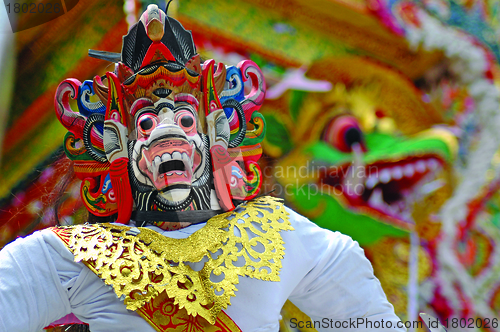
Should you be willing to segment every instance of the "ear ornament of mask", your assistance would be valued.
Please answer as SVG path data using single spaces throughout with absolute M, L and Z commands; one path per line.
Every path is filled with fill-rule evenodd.
M 105 157 L 103 137 L 105 105 L 101 101 L 91 102 L 90 97 L 94 95 L 93 82 L 88 80 L 82 83 L 75 79 L 67 79 L 60 83 L 57 89 L 55 97 L 55 110 L 59 121 L 69 130 L 64 139 L 64 150 L 69 159 L 73 161 L 76 176 L 82 180 L 80 191 L 83 202 L 88 211 L 94 215 L 104 217 L 114 214 L 119 210 L 115 190 L 112 185 L 109 170 L 110 164 Z M 76 99 L 79 112 L 72 111 L 69 102 L 69 98 Z
M 214 60 L 207 60 L 203 65 L 203 83 L 205 112 L 208 128 L 208 134 L 210 141 L 210 151 L 212 159 L 212 165 L 215 188 L 219 203 L 224 211 L 235 209 L 231 199 L 228 172 L 226 166 L 231 160 L 227 150 L 229 142 L 230 136 L 229 124 L 226 116 L 214 87 Z M 219 66 L 223 66 L 221 63 Z
M 112 185 L 116 189 L 118 210 L 118 214 L 116 222 L 126 224 L 130 221 L 133 205 L 133 201 L 131 188 L 128 173 L 129 156 L 128 155 L 128 117 L 125 111 L 123 103 L 123 91 L 122 86 L 115 74 L 108 72 L 107 77 L 109 83 L 108 100 L 104 122 L 104 146 L 106 157 L 110 163 L 110 177 Z

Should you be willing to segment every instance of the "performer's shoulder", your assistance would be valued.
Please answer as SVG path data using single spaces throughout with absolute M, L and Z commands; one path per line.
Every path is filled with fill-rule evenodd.
M 0 255 L 11 255 L 16 256 L 20 255 L 37 259 L 43 256 L 51 256 L 55 255 L 67 257 L 67 258 L 72 260 L 72 255 L 56 232 L 60 228 L 56 227 L 50 227 L 35 232 L 29 235 L 23 237 L 19 237 L 2 248 L 0 248 Z
M 283 234 L 286 243 L 287 238 L 292 238 L 294 242 L 300 242 L 305 247 L 307 251 L 314 251 L 323 252 L 326 250 L 347 250 L 351 249 L 358 250 L 359 244 L 350 237 L 337 231 L 328 230 L 317 225 L 306 217 L 289 207 L 285 206 L 285 209 L 288 214 L 288 220 L 295 231 L 288 234 Z

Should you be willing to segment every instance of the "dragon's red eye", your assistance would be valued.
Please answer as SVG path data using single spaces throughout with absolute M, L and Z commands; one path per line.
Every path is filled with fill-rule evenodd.
M 139 118 L 137 122 L 137 128 L 139 132 L 143 135 L 148 136 L 153 130 L 157 125 L 158 121 L 157 117 L 155 115 L 149 114 L 144 114 L 139 117 Z
M 323 135 L 323 140 L 343 152 L 351 152 L 354 144 L 358 143 L 364 150 L 364 143 L 363 134 L 356 119 L 352 116 L 348 115 L 341 115 L 331 120 L 325 128 Z

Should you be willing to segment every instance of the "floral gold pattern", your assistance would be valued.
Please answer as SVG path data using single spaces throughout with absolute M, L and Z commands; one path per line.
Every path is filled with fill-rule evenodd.
M 241 332 L 241 330 L 223 310 L 218 315 L 213 325 L 199 315 L 195 316 L 188 315 L 185 309 L 180 309 L 174 302 L 174 300 L 168 297 L 164 291 L 137 311 L 156 331 L 161 332 L 187 331 L 194 332 Z
M 221 214 L 211 218 L 203 228 L 184 239 L 176 239 L 168 238 L 148 228 L 134 228 L 109 224 L 71 226 L 52 229 L 66 244 L 73 253 L 76 261 L 82 261 L 102 279 L 114 288 L 115 293 L 122 299 L 129 310 L 137 310 L 164 291 L 180 309 L 185 308 L 188 315 L 200 315 L 210 323 L 214 324 L 219 313 L 230 304 L 230 297 L 235 295 L 238 276 L 246 276 L 262 280 L 279 281 L 279 273 L 284 252 L 283 242 L 280 231 L 293 230 L 283 205 L 279 200 L 271 197 L 261 197 L 238 206 L 234 211 Z

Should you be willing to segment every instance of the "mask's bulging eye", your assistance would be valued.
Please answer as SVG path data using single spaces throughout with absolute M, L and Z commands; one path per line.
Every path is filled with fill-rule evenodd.
M 182 127 L 188 128 L 192 126 L 194 122 L 193 118 L 190 116 L 184 116 L 180 119 Z
M 176 121 L 179 126 L 187 133 L 189 133 L 195 129 L 195 119 L 192 113 L 188 111 L 180 111 L 180 112 L 176 114 Z
M 330 144 L 334 147 L 343 152 L 351 152 L 354 144 L 358 144 L 365 150 L 363 134 L 356 119 L 352 116 L 348 115 L 341 115 L 331 120 L 325 128 L 323 135 L 324 141 Z
M 149 114 L 145 114 L 140 116 L 137 122 L 137 128 L 140 133 L 146 136 L 150 135 L 150 134 L 158 124 L 158 120 L 156 116 Z

